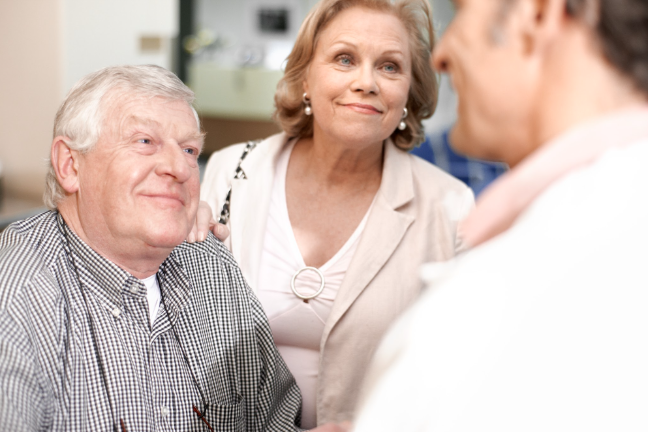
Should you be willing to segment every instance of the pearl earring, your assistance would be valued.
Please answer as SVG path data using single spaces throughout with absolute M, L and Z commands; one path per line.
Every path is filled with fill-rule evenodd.
M 305 104 L 304 111 L 305 115 L 310 116 L 312 113 L 312 109 L 310 104 L 310 100 L 307 98 L 307 94 L 306 91 L 303 95 L 303 103 Z
M 407 116 L 408 115 L 408 111 L 407 108 L 404 108 L 404 113 L 403 111 L 402 119 L 399 124 L 398 127 L 398 129 L 402 131 L 406 129 L 407 125 L 404 120 Z

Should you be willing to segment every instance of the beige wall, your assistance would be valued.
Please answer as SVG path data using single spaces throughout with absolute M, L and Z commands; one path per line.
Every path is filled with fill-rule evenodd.
M 5 189 L 8 194 L 41 199 L 46 169 L 45 159 L 48 155 L 50 145 L 54 115 L 63 95 L 62 83 L 61 0 L 0 0 L 0 159 L 4 167 Z

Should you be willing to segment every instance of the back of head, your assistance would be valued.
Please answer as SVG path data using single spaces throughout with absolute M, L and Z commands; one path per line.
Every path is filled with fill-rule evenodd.
M 644 0 L 566 0 L 567 12 L 572 16 L 582 20 L 592 28 L 605 58 L 611 64 L 623 75 L 628 78 L 639 91 L 648 96 L 648 2 Z
M 406 106 L 409 114 L 405 119 L 407 126 L 405 130 L 395 130 L 391 137 L 396 145 L 403 149 L 409 149 L 423 142 L 425 138 L 421 120 L 428 118 L 433 114 L 436 105 L 438 85 L 429 61 L 434 42 L 431 8 L 426 0 L 321 0 L 311 11 L 302 24 L 292 51 L 288 57 L 284 75 L 278 84 L 275 99 L 276 110 L 273 117 L 290 137 L 307 137 L 313 135 L 313 118 L 304 114 L 302 107 L 303 81 L 314 54 L 316 45 L 322 31 L 340 12 L 353 7 L 361 7 L 391 14 L 399 18 L 409 35 L 412 58 L 412 82 Z
M 141 65 L 137 66 L 126 65 L 108 67 L 89 74 L 76 83 L 67 95 L 57 112 L 54 123 L 53 136 L 66 137 L 66 141 L 70 149 L 84 153 L 92 150 L 101 135 L 105 120 L 107 100 L 118 100 L 126 95 L 148 98 L 160 97 L 172 101 L 184 101 L 191 107 L 195 98 L 194 93 L 171 72 L 161 67 L 153 65 Z M 65 194 L 58 183 L 51 163 L 47 174 L 44 201 L 49 208 L 54 209 Z M 200 124 L 196 113 L 196 119 L 199 129 Z

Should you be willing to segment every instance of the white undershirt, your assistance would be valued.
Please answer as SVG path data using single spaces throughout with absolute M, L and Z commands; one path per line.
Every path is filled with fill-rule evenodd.
M 333 307 L 333 303 L 358 244 L 360 236 L 365 226 L 371 207 L 352 235 L 337 253 L 326 263 L 319 268 L 325 279 L 325 287 L 320 295 L 306 303 L 292 292 L 290 284 L 294 274 L 306 266 L 301 254 L 290 223 L 286 202 L 285 189 L 285 180 L 290 157 L 295 141 L 287 145 L 278 158 L 260 264 L 257 294 L 267 315 L 277 347 L 296 380 L 303 397 L 301 427 L 309 429 L 316 426 L 316 407 L 318 370 L 321 339 L 326 321 Z M 295 287 L 300 294 L 307 295 L 315 293 L 320 285 L 321 278 L 313 271 L 307 271 L 300 274 L 296 280 Z
M 156 275 L 155 274 L 145 279 L 140 279 L 146 288 L 147 292 L 147 298 L 149 307 L 150 321 L 152 326 L 159 309 L 161 297 L 160 289 Z

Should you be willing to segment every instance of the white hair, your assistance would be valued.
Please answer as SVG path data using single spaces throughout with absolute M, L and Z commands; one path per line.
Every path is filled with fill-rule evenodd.
M 100 137 L 105 121 L 106 95 L 111 92 L 111 99 L 125 94 L 151 98 L 160 97 L 170 101 L 185 101 L 193 110 L 199 131 L 201 126 L 198 115 L 193 106 L 195 98 L 194 93 L 173 73 L 161 67 L 153 65 L 141 65 L 137 66 L 126 65 L 103 68 L 86 76 L 76 83 L 66 96 L 55 117 L 53 137 L 62 136 L 67 138 L 66 142 L 70 149 L 85 153 L 92 150 Z M 57 179 L 50 159 L 43 199 L 45 204 L 54 210 L 65 194 Z

